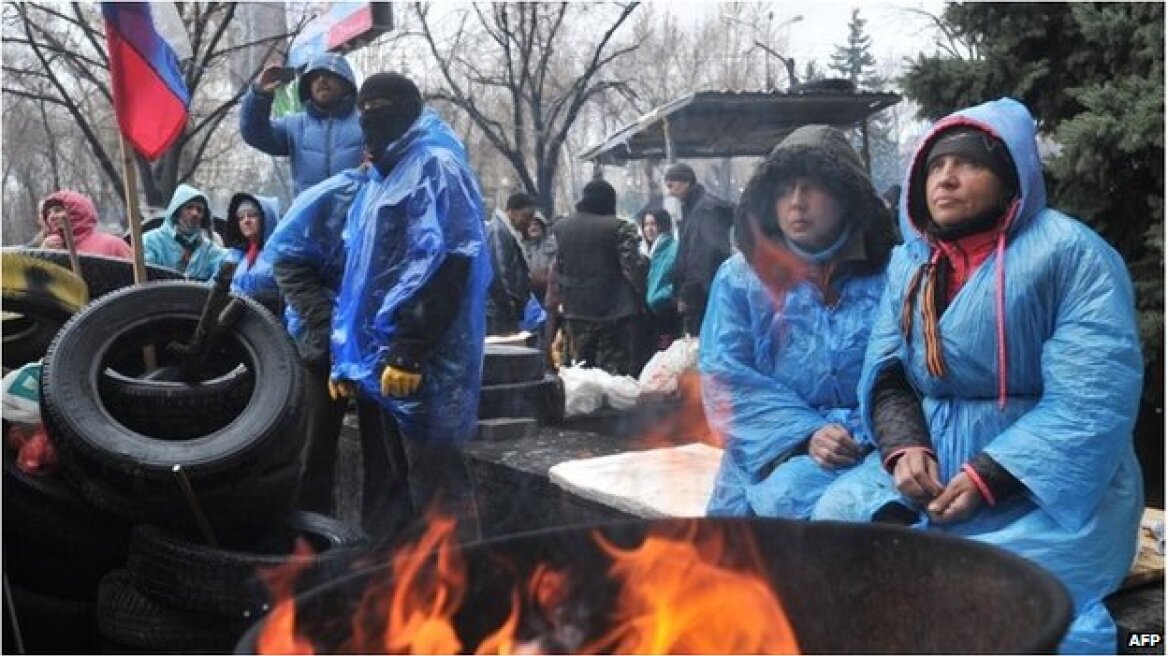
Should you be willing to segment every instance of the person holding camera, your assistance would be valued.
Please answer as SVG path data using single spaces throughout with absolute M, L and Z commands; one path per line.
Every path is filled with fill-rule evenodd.
M 240 130 L 243 140 L 251 146 L 270 155 L 290 157 L 295 194 L 342 171 L 358 166 L 363 161 L 364 145 L 355 101 L 357 88 L 355 77 L 349 64 L 342 56 L 334 53 L 322 53 L 312 58 L 300 78 L 298 93 L 305 110 L 274 119 L 269 117 L 277 88 L 294 80 L 295 70 L 275 65 L 265 67 L 244 98 L 240 115 Z

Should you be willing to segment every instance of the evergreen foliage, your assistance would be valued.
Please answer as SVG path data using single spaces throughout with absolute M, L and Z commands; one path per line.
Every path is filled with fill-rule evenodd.
M 887 81 L 875 72 L 876 60 L 871 52 L 872 40 L 865 30 L 866 20 L 860 17 L 859 9 L 854 9 L 848 26 L 849 32 L 846 44 L 836 46 L 827 69 L 839 77 L 851 81 L 859 91 L 883 91 Z M 893 184 L 899 183 L 903 175 L 904 165 L 899 156 L 898 140 L 892 119 L 887 110 L 870 117 L 868 123 L 870 171 L 873 183 L 878 192 L 882 192 Z M 854 145 L 859 149 L 860 139 L 858 131 L 853 136 Z
M 1154 3 L 1047 4 L 973 3 L 947 6 L 942 19 L 967 46 L 973 57 L 919 56 L 901 81 L 908 96 L 919 104 L 921 117 L 935 119 L 955 110 L 1002 96 L 1013 96 L 1026 103 L 1037 118 L 1041 137 L 1051 144 L 1047 167 L 1050 204 L 1084 220 L 1110 242 L 1124 257 L 1135 283 L 1145 357 L 1149 365 L 1145 395 L 1157 399 L 1163 396 L 1164 195 L 1164 4 Z

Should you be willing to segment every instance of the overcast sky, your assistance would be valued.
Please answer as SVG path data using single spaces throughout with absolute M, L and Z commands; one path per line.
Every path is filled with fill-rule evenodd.
M 826 0 L 822 1 L 797 1 L 764 3 L 773 7 L 777 41 L 785 37 L 789 43 L 787 55 L 794 57 L 800 69 L 808 59 L 815 59 L 824 68 L 827 64 L 835 46 L 846 42 L 852 10 L 858 7 L 862 18 L 867 20 L 866 31 L 873 39 L 873 54 L 880 60 L 899 60 L 906 56 L 913 56 L 922 49 L 932 50 L 932 37 L 927 19 L 909 12 L 906 8 L 924 10 L 938 15 L 944 7 L 942 0 L 902 0 L 898 2 L 847 2 Z M 690 1 L 686 2 L 654 2 L 681 18 L 699 20 L 716 12 L 718 3 L 710 1 Z

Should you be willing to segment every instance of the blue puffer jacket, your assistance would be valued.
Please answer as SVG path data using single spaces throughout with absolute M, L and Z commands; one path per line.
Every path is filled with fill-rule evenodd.
M 355 77 L 347 61 L 336 53 L 322 53 L 312 58 L 300 79 L 299 94 L 305 110 L 273 120 L 269 118 L 275 94 L 258 93 L 253 86 L 244 97 L 240 114 L 240 133 L 245 142 L 257 149 L 274 156 L 290 156 L 296 195 L 307 188 L 340 172 L 360 164 L 363 156 L 363 138 L 355 105 L 357 86 Z M 305 83 L 316 70 L 332 72 L 350 83 L 350 89 L 337 105 L 327 111 L 311 102 L 310 85 Z
M 167 208 L 165 219 L 162 225 L 145 233 L 143 237 L 143 246 L 144 258 L 147 263 L 163 266 L 182 271 L 189 278 L 200 280 L 210 280 L 218 271 L 220 263 L 227 254 L 226 250 L 213 243 L 208 236 L 211 221 L 208 200 L 200 190 L 185 184 L 180 184 L 176 189 Z M 201 232 L 198 238 L 198 242 L 184 269 L 181 264 L 184 248 L 176 239 L 176 225 L 180 208 L 191 200 L 200 200 L 204 206 L 204 221 L 208 232 Z
M 238 263 L 231 285 L 232 291 L 248 295 L 260 300 L 271 307 L 277 306 L 278 289 L 269 263 L 259 256 L 249 267 L 246 257 L 248 243 L 239 230 L 239 222 L 234 216 L 240 203 L 245 200 L 251 200 L 260 206 L 262 214 L 260 248 L 261 255 L 276 227 L 279 217 L 278 198 L 237 192 L 230 201 L 227 212 L 227 226 L 225 230 L 225 245 L 231 249 L 231 255 Z
M 404 436 L 414 440 L 464 442 L 473 436 L 476 426 L 485 332 L 485 298 L 492 271 L 485 243 L 481 193 L 463 148 L 451 128 L 427 107 L 405 135 L 388 146 L 383 156 L 397 161 L 385 177 L 375 167 L 369 170 L 370 181 L 361 188 L 349 214 L 344 233 L 346 258 L 344 275 L 335 310 L 332 336 L 333 378 L 357 381 L 362 395 L 374 399 L 394 415 Z M 450 253 L 471 259 L 469 275 L 455 318 L 422 365 L 423 382 L 417 393 L 406 397 L 382 397 L 379 380 L 388 351 L 396 332 L 395 311 L 416 297 Z
M 1035 562 L 1056 575 L 1070 590 L 1077 614 L 1059 650 L 1065 653 L 1115 653 L 1116 628 L 1101 600 L 1121 583 L 1135 555 L 1143 500 L 1141 475 L 1131 442 L 1141 392 L 1142 366 L 1132 288 L 1123 260 L 1107 243 L 1081 222 L 1048 207 L 1032 117 L 1023 104 L 1003 98 L 959 112 L 941 120 L 921 142 L 903 189 L 900 220 L 906 243 L 895 251 L 888 270 L 889 288 L 876 316 L 859 391 L 865 427 L 871 427 L 871 395 L 877 375 L 899 361 L 920 397 L 943 484 L 947 484 L 973 456 L 984 452 L 1022 483 L 1025 492 L 981 509 L 966 521 L 932 526 L 922 513 L 921 526 L 1001 546 Z M 939 330 L 947 373 L 935 378 L 927 370 L 920 312 L 912 312 L 911 340 L 907 344 L 900 327 L 908 282 L 930 257 L 931 246 L 910 210 L 923 205 L 924 158 L 941 132 L 956 125 L 970 125 L 1002 138 L 1014 159 L 1020 183 L 1020 201 L 1010 208 L 998 247 L 972 274 L 941 316 Z M 873 459 L 836 482 L 822 497 L 814 517 L 863 521 L 888 502 L 902 500 L 878 460 Z
M 676 258 L 678 245 L 676 239 L 670 234 L 660 234 L 654 244 L 651 255 L 647 284 L 646 299 L 648 307 L 655 312 L 661 312 L 669 308 L 673 302 L 674 293 L 672 281 L 670 275 Z

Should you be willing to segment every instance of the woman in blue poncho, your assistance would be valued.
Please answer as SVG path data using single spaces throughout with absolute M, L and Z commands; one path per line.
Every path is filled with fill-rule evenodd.
M 232 291 L 253 297 L 275 313 L 280 314 L 279 292 L 269 260 L 260 257 L 265 245 L 274 231 L 279 218 L 278 200 L 273 197 L 254 195 L 240 192 L 234 195 L 228 205 L 228 218 L 224 236 L 225 246 L 233 251 L 232 255 L 238 262 L 231 286 Z
M 871 184 L 857 155 L 840 131 L 826 126 L 805 126 L 784 139 L 756 171 L 743 194 L 735 222 L 735 241 L 741 253 L 724 262 L 715 277 L 701 333 L 700 358 L 703 399 L 708 420 L 724 437 L 726 448 L 708 509 L 711 514 L 806 518 L 825 486 L 872 451 L 867 434 L 861 429 L 855 392 L 874 310 L 884 287 L 884 269 L 893 241 L 891 219 Z
M 995 544 L 1032 560 L 1057 575 L 1070 590 L 1077 614 L 1060 648 L 1061 652 L 1115 652 L 1115 625 L 1100 601 L 1123 580 L 1135 553 L 1142 502 L 1141 478 L 1131 439 L 1142 382 L 1142 366 L 1131 283 L 1119 254 L 1082 223 L 1048 207 L 1032 117 L 1021 103 L 1005 98 L 958 112 L 940 121 L 921 143 L 908 174 L 899 220 L 906 243 L 894 252 L 888 271 L 889 288 L 876 317 L 859 390 L 863 424 L 877 439 L 881 456 L 842 477 L 826 491 L 815 510 L 815 518 L 898 521 Z

